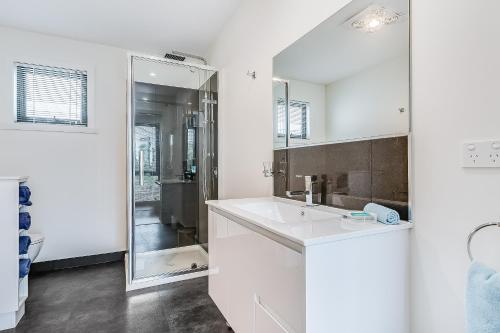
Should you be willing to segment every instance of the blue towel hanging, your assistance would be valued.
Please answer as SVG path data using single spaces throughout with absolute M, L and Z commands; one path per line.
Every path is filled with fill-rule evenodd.
M 28 249 L 31 243 L 31 240 L 29 236 L 19 236 L 19 255 L 23 255 L 28 253 Z
M 29 213 L 30 212 L 20 212 L 19 215 L 19 229 L 22 230 L 29 230 L 29 229 L 31 225 L 31 217 Z
M 27 206 L 31 206 L 32 204 L 30 200 L 31 194 L 31 192 L 28 186 L 22 185 L 20 186 L 19 187 L 19 204 L 25 205 Z
M 500 273 L 478 262 L 473 262 L 469 268 L 467 289 L 466 293 L 467 333 L 496 333 L 500 332 Z
M 23 278 L 29 274 L 31 264 L 31 260 L 29 259 L 20 259 L 19 262 L 19 277 L 22 278 Z

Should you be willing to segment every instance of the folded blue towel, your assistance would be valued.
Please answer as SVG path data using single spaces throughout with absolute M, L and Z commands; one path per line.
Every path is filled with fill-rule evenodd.
M 500 273 L 478 262 L 473 262 L 469 268 L 467 289 L 466 294 L 467 328 L 467 333 L 496 333 L 500 332 Z
M 399 224 L 400 222 L 400 217 L 397 211 L 388 208 L 374 203 L 369 203 L 364 207 L 364 211 L 368 213 L 375 213 L 377 216 L 377 220 L 382 223 L 387 224 Z
M 28 186 L 22 185 L 23 186 L 19 186 L 19 204 L 25 205 L 27 206 L 31 206 L 31 200 L 30 202 L 31 192 Z
M 29 213 L 27 212 L 20 212 L 19 215 L 19 229 L 23 230 L 27 230 L 30 228 L 31 224 L 31 217 Z
M 22 278 L 23 278 L 28 275 L 29 271 L 30 271 L 31 261 L 30 259 L 19 259 L 19 277 Z
M 28 249 L 30 244 L 31 244 L 31 240 L 29 236 L 19 236 L 19 255 L 23 255 L 28 253 Z

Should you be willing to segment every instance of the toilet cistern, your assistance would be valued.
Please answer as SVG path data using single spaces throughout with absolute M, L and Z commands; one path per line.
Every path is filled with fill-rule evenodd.
M 297 178 L 301 178 L 303 177 L 305 181 L 305 190 L 303 191 L 286 191 L 286 196 L 291 197 L 297 195 L 304 195 L 305 193 L 306 199 L 306 206 L 315 206 L 315 204 L 313 204 L 313 183 L 317 181 L 317 177 L 316 175 L 308 176 L 296 175 Z

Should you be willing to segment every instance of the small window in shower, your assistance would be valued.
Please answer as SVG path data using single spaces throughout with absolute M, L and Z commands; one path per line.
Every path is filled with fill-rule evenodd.
M 187 159 L 192 161 L 195 157 L 195 129 L 193 128 L 189 128 L 187 131 Z

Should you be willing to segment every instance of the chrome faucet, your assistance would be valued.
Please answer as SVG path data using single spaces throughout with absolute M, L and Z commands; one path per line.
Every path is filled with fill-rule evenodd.
M 304 195 L 305 193 L 306 201 L 306 206 L 314 206 L 313 201 L 313 183 L 317 180 L 317 176 L 313 175 L 314 176 L 308 176 L 296 175 L 297 178 L 301 178 L 303 177 L 305 181 L 305 190 L 303 191 L 286 191 L 286 196 L 291 197 L 297 195 Z

